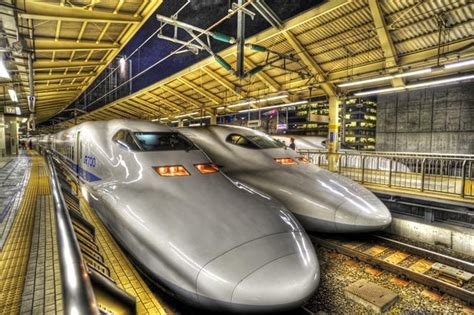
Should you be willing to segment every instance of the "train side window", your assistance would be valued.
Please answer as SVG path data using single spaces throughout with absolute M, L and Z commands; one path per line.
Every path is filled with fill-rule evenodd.
M 251 149 L 258 149 L 258 148 L 255 144 L 250 141 L 245 137 L 241 135 L 237 134 L 231 134 L 226 138 L 226 142 L 243 147 Z

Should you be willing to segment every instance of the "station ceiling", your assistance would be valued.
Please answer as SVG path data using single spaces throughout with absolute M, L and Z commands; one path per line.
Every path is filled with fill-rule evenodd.
M 19 30 L 27 39 L 27 47 L 35 52 L 35 60 L 33 64 L 37 114 L 37 119 L 41 121 L 51 117 L 72 103 L 93 81 L 116 55 L 147 19 L 161 4 L 163 0 L 109 0 L 105 1 L 97 0 L 29 0 L 27 1 L 16 1 Z M 28 90 L 28 74 L 25 70 L 21 75 L 24 89 Z M 28 66 L 25 58 L 20 66 Z
M 272 27 L 248 39 L 247 43 L 258 44 L 280 54 L 290 54 L 295 61 L 280 62 L 266 67 L 255 75 L 242 80 L 223 68 L 212 58 L 208 58 L 178 73 L 78 118 L 78 122 L 116 118 L 156 119 L 166 117 L 171 118 L 186 113 L 199 111 L 205 115 L 227 104 L 251 97 L 260 97 L 284 91 L 290 94 L 290 101 L 321 95 L 345 95 L 353 90 L 341 90 L 336 87 L 340 82 L 423 68 L 474 56 L 474 41 L 471 4 L 469 0 L 330 0 L 286 21 L 278 28 Z M 71 103 L 92 81 L 115 55 L 121 47 L 140 26 L 143 20 L 159 6 L 160 1 L 125 1 L 83 2 L 81 9 L 54 2 L 28 1 L 22 18 L 31 18 L 35 26 L 35 45 L 37 59 L 35 66 L 35 84 L 39 94 L 37 107 L 39 119 L 46 119 Z M 246 49 L 245 64 L 247 70 L 265 64 L 267 53 Z M 237 49 L 233 46 L 221 52 L 221 56 L 235 68 Z M 401 78 L 392 80 L 391 85 L 402 86 L 408 82 Z M 63 127 L 73 125 L 73 120 L 62 123 Z M 375 82 L 372 86 L 379 86 L 386 83 Z M 444 30 L 440 32 L 440 23 L 444 23 Z M 303 78 L 300 73 L 311 74 Z M 431 76 L 441 75 L 434 72 Z

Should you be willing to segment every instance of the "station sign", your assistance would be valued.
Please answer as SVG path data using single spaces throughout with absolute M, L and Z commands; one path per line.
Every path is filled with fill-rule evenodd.
M 20 107 L 16 106 L 5 106 L 4 109 L 4 114 L 13 115 L 21 115 L 21 111 Z

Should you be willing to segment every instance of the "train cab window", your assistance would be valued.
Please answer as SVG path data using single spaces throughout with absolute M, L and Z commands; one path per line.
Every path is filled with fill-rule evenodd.
M 143 151 L 168 151 L 185 150 L 189 150 L 196 149 L 192 142 L 179 133 L 171 132 L 135 132 L 134 135 Z
M 254 149 L 260 149 L 281 148 L 286 146 L 278 141 L 268 136 L 255 135 L 245 136 L 237 134 L 230 134 L 226 139 L 227 142 L 247 148 Z
M 258 149 L 258 148 L 255 144 L 250 141 L 245 137 L 241 135 L 235 134 L 230 134 L 226 139 L 226 141 L 232 144 L 240 146 L 245 148 L 254 149 Z
M 133 151 L 137 151 L 140 150 L 135 140 L 132 135 L 128 131 L 124 130 L 120 130 L 113 136 L 112 140 L 122 146 L 128 149 Z

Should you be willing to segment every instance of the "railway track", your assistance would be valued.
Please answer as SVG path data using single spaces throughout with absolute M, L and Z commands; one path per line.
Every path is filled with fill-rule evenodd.
M 312 241 L 316 244 L 336 251 L 342 254 L 371 265 L 377 268 L 391 272 L 403 278 L 411 280 L 426 286 L 437 291 L 448 294 L 466 302 L 471 305 L 474 305 L 474 263 L 435 252 L 385 237 L 374 235 L 359 239 L 355 239 L 349 240 L 332 236 L 310 235 Z

